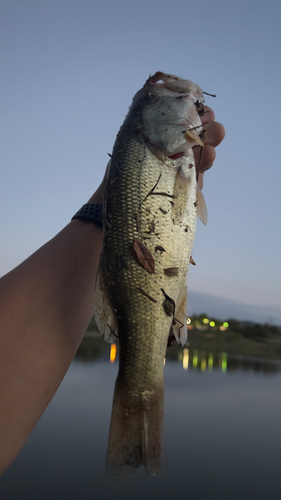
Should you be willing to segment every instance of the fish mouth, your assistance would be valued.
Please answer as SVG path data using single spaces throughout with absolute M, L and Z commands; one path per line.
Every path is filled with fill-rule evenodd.
M 179 99 L 183 99 L 188 97 L 193 99 L 195 103 L 197 101 L 203 103 L 204 99 L 203 92 L 201 88 L 190 80 L 181 78 L 174 75 L 168 74 L 158 71 L 152 76 L 148 79 L 146 83 L 162 89 L 164 91 L 162 95 L 171 95 L 170 93 L 172 92 L 174 96 Z
M 186 155 L 186 153 L 187 152 L 184 151 L 168 156 L 169 159 L 175 160 L 180 158 Z

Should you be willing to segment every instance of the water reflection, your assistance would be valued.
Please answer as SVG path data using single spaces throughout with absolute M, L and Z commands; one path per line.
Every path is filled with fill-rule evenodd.
M 117 378 L 113 401 L 107 452 L 107 470 L 121 475 L 130 474 L 143 465 L 148 475 L 154 475 L 158 472 L 160 464 L 162 434 L 164 386 L 157 394 L 153 394 L 143 398 L 135 397 L 119 384 Z M 181 367 L 184 372 L 195 373 L 205 376 L 232 374 L 236 372 L 250 372 L 254 374 L 273 375 L 281 371 L 280 357 L 258 357 L 256 343 L 253 341 L 253 353 L 251 357 L 251 341 L 246 343 L 247 356 L 239 354 L 239 349 L 245 352 L 245 344 L 241 344 L 241 339 L 235 350 L 235 343 L 216 343 L 214 334 L 210 335 L 201 329 L 204 336 L 200 344 L 197 337 L 182 349 L 175 344 L 167 351 L 164 366 L 168 359 L 169 365 Z M 119 363 L 119 349 L 118 344 L 107 345 L 96 332 L 88 332 L 83 341 L 77 353 L 76 358 L 88 364 L 95 363 L 99 360 L 107 360 L 108 364 L 114 365 Z M 266 354 L 266 347 L 259 344 L 258 349 Z M 208 349 L 209 345 L 215 349 Z M 202 345 L 202 349 L 197 347 Z
M 110 348 L 98 337 L 93 341 L 87 338 L 87 347 L 71 366 L 64 380 L 21 454 L 13 465 L 0 479 L 0 498 L 4 500 L 78 500 L 108 500 L 117 496 L 125 500 L 147 500 L 176 498 L 180 500 L 250 500 L 276 500 L 280 498 L 281 486 L 280 466 L 281 460 L 280 433 L 281 411 L 281 374 L 271 369 L 279 360 L 265 360 L 238 355 L 234 357 L 227 352 L 227 370 L 223 374 L 220 363 L 220 353 L 205 350 L 188 346 L 188 369 L 183 368 L 183 350 L 174 348 L 169 352 L 164 370 L 165 378 L 164 421 L 163 425 L 161 469 L 155 478 L 148 477 L 140 467 L 135 474 L 125 477 L 105 475 L 105 458 L 107 450 L 113 389 L 118 367 L 118 351 L 115 363 L 110 364 Z M 193 367 L 194 349 L 197 357 L 197 368 Z M 205 361 L 206 371 L 200 370 Z
M 219 371 L 223 373 L 232 372 L 239 370 L 246 371 L 252 371 L 256 373 L 260 373 L 262 372 L 266 374 L 281 372 L 281 365 L 279 360 L 269 360 L 252 357 L 253 358 L 248 357 L 228 355 L 226 352 L 216 353 L 187 349 L 189 348 L 184 348 L 182 352 L 179 353 L 178 358 L 178 362 L 181 363 L 184 370 L 196 370 L 202 373 L 206 372 Z
M 238 353 L 234 354 L 226 351 L 216 352 L 208 351 L 204 349 L 195 349 L 191 346 L 181 348 L 176 345 L 167 350 L 166 359 L 175 363 L 182 365 L 183 370 L 195 370 L 201 373 L 219 371 L 222 373 L 230 373 L 238 370 L 247 371 L 252 371 L 255 373 L 273 374 L 281 371 L 281 358 L 277 357 L 275 359 L 252 356 L 244 356 Z M 109 345 L 104 342 L 97 333 L 91 333 L 85 336 L 76 354 L 76 358 L 84 362 L 94 362 L 100 360 L 108 360 L 110 364 L 118 363 L 118 344 L 113 344 Z
M 117 353 L 117 345 L 113 343 L 112 345 L 111 343 L 110 350 L 110 357 L 109 355 L 110 362 L 111 364 L 115 362 Z

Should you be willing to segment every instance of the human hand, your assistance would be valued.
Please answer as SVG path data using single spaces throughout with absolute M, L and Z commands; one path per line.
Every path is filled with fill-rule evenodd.
M 199 145 L 193 148 L 197 171 L 198 173 L 198 184 L 201 190 L 203 186 L 203 178 L 204 172 L 210 168 L 213 164 L 215 160 L 216 154 L 215 148 L 221 143 L 224 138 L 225 134 L 225 130 L 222 124 L 215 121 L 215 115 L 212 109 L 207 106 L 204 106 L 205 113 L 202 117 L 203 130 L 205 130 L 203 138 L 205 145 L 202 149 Z

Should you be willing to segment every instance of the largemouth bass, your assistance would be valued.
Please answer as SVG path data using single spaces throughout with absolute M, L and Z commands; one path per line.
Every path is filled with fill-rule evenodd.
M 186 283 L 195 233 L 197 215 L 206 223 L 206 209 L 204 199 L 197 186 L 195 164 L 192 147 L 202 143 L 200 136 L 202 129 L 200 116 L 203 111 L 203 93 L 199 86 L 188 80 L 158 72 L 147 80 L 143 87 L 134 97 L 127 116 L 117 136 L 111 158 L 107 179 L 103 209 L 104 225 L 104 238 L 98 273 L 95 316 L 98 327 L 107 341 L 112 342 L 118 338 L 120 346 L 119 372 L 117 377 L 113 410 L 118 415 L 119 427 L 115 429 L 115 447 L 122 448 L 122 444 L 116 444 L 117 434 L 123 442 L 124 450 L 129 448 L 124 428 L 120 431 L 121 407 L 128 413 L 142 414 L 142 429 L 133 447 L 138 448 L 139 458 L 122 458 L 135 467 L 134 461 L 147 462 L 144 456 L 153 453 L 158 446 L 163 392 L 163 364 L 168 341 L 173 337 L 183 346 L 187 339 L 187 290 Z M 158 430 L 152 431 L 154 443 L 148 446 L 148 421 L 158 423 Z M 136 426 L 141 427 L 140 421 Z

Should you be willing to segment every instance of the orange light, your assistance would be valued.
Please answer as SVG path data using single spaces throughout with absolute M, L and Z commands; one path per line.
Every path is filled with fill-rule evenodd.
M 111 344 L 110 353 L 110 363 L 114 363 L 114 362 L 116 358 L 117 348 L 116 344 L 112 343 L 114 344 Z

